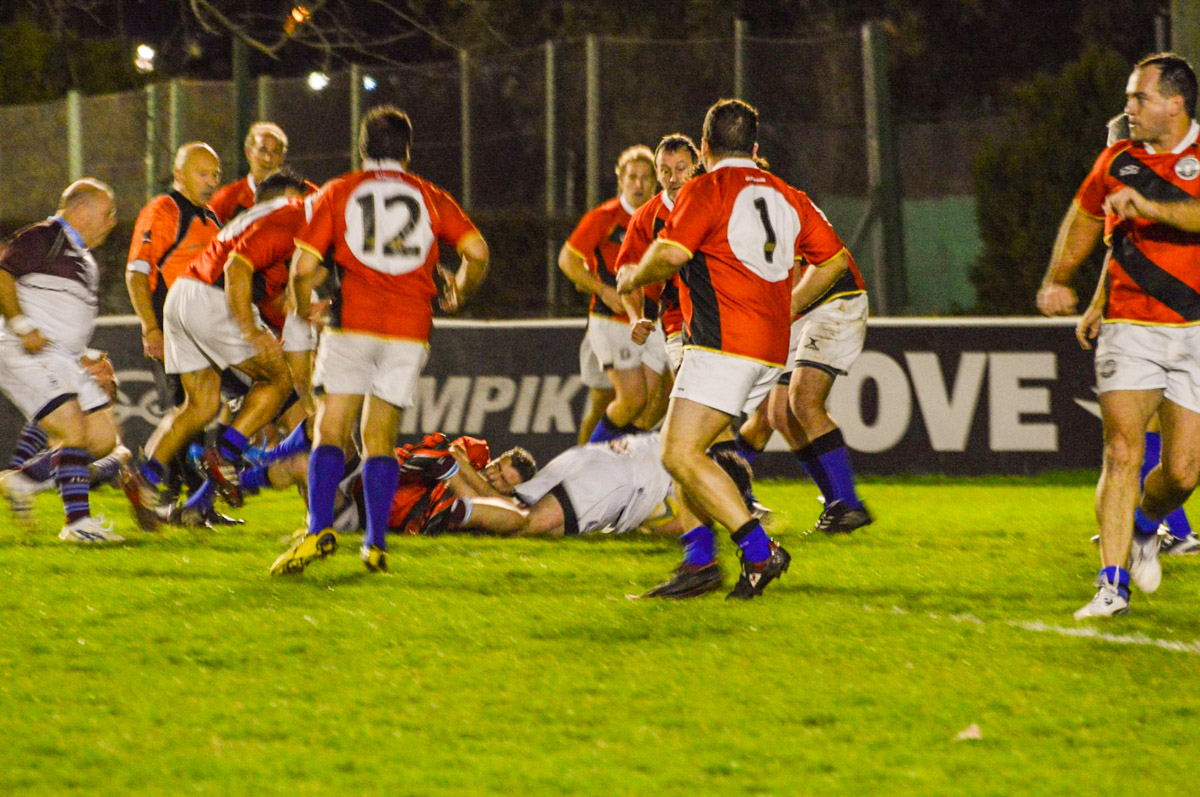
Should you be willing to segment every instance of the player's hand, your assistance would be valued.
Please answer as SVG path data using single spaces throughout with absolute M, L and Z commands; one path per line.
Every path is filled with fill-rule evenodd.
M 627 312 L 625 307 L 620 297 L 618 290 L 610 286 L 604 285 L 598 296 L 603 302 L 607 306 L 616 314 L 623 315 Z
M 307 314 L 305 316 L 305 320 L 319 327 L 323 327 L 327 325 L 329 320 L 328 313 L 332 305 L 333 300 L 330 298 L 310 303 Z
M 23 348 L 27 354 L 36 354 L 41 351 L 47 346 L 49 341 L 41 334 L 40 330 L 33 329 L 24 335 L 19 336 L 20 341 Z
M 460 309 L 462 298 L 459 293 L 456 274 L 448 269 L 439 265 L 438 270 L 443 279 L 444 287 L 439 299 L 439 305 L 446 313 L 455 313 Z
M 1040 312 L 1047 316 L 1054 316 L 1069 315 L 1075 312 L 1077 304 L 1077 298 L 1074 290 L 1069 286 L 1056 283 L 1042 285 L 1037 294 L 1037 306 Z
M 1104 209 L 1106 213 L 1115 215 L 1122 220 L 1150 217 L 1150 204 L 1137 190 L 1127 186 L 1109 195 L 1104 202 Z
M 640 318 L 631 327 L 631 340 L 638 345 L 644 344 L 653 330 L 656 322 L 644 318 Z
M 1103 307 L 1096 305 L 1089 305 L 1077 323 L 1075 330 L 1076 337 L 1082 349 L 1089 351 L 1092 347 L 1091 341 L 1097 338 L 1100 330 L 1103 314 Z
M 156 328 L 149 332 L 144 332 L 142 338 L 144 355 L 149 358 L 154 360 L 163 361 L 164 357 L 164 343 L 162 329 Z
M 281 343 L 270 331 L 258 327 L 251 334 L 244 336 L 245 340 L 253 346 L 256 352 L 256 357 L 265 362 L 281 360 L 283 355 Z
M 81 364 L 102 389 L 111 399 L 115 399 L 118 386 L 113 365 L 105 353 L 99 359 L 81 358 Z

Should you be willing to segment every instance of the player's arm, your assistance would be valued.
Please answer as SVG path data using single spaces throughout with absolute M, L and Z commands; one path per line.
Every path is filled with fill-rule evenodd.
M 1075 311 L 1077 298 L 1071 282 L 1080 266 L 1087 258 L 1100 240 L 1104 229 L 1104 219 L 1088 214 L 1074 201 L 1063 218 L 1057 234 L 1050 262 L 1037 295 L 1037 304 L 1039 311 L 1048 316 L 1067 315 Z
M 1111 249 L 1105 255 L 1097 285 L 1092 298 L 1076 326 L 1076 337 L 1081 346 L 1085 350 L 1091 350 L 1091 340 L 1097 339 L 1102 321 L 1104 308 L 1107 300 L 1107 274 L 1111 258 Z
M 1180 230 L 1193 233 L 1200 232 L 1200 200 L 1191 199 L 1180 201 L 1157 201 L 1148 199 L 1134 189 L 1127 186 L 1107 197 L 1105 201 L 1105 210 L 1123 220 L 1142 218 L 1162 223 Z
M 648 284 L 667 280 L 680 270 L 692 257 L 692 253 L 679 244 L 660 238 L 652 243 L 637 264 L 622 269 L 618 275 L 617 291 L 624 294 Z
M 24 316 L 17 296 L 16 281 L 8 271 L 0 269 L 0 310 L 3 314 L 10 330 L 18 336 L 25 351 L 30 354 L 34 354 L 44 348 L 47 342 L 38 329 Z
M 837 254 L 821 263 L 811 264 L 805 269 L 803 274 L 793 287 L 791 299 L 791 314 L 795 316 L 808 308 L 829 290 L 837 280 L 849 267 L 850 259 L 848 250 L 843 248 Z
M 313 290 L 319 282 L 321 275 L 321 258 L 309 247 L 297 240 L 297 246 L 289 267 L 288 299 L 290 306 L 295 308 L 295 315 L 309 321 L 317 321 L 312 316 L 313 309 L 311 299 Z
M 282 347 L 271 331 L 256 324 L 253 307 L 253 279 L 254 269 L 252 263 L 243 256 L 235 252 L 230 254 L 225 264 L 225 289 L 226 303 L 244 340 L 253 345 L 259 356 L 266 359 L 273 359 L 282 356 Z
M 442 273 L 446 283 L 446 290 L 441 300 L 441 307 L 448 312 L 455 312 L 475 293 L 487 273 L 490 256 L 489 248 L 480 234 L 474 233 L 461 245 L 460 254 L 461 258 L 460 266 L 453 274 L 442 268 Z
M 588 268 L 585 258 L 568 243 L 563 245 L 558 257 L 558 264 L 560 269 L 574 285 L 579 292 L 590 295 L 595 295 L 617 314 L 624 311 L 621 300 L 616 290 L 611 286 L 606 284 Z

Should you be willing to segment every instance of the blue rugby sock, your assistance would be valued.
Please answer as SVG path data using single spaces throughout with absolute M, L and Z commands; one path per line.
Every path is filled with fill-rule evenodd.
M 1109 566 L 1101 569 L 1100 574 L 1101 578 L 1116 585 L 1119 593 L 1123 598 L 1128 599 L 1130 595 L 1129 586 L 1129 582 L 1130 576 L 1128 571 L 1123 568 L 1116 566 Z
M 755 461 L 762 452 L 761 450 L 754 447 L 741 435 L 740 430 L 734 432 L 734 440 L 735 450 L 746 460 L 748 464 L 753 465 Z
M 310 451 L 312 442 L 307 432 L 305 421 L 301 421 L 278 445 L 266 452 L 262 460 L 263 465 L 270 465 L 299 453 Z
M 56 452 L 51 451 L 39 454 L 26 460 L 19 468 L 27 477 L 36 482 L 44 482 L 54 477 Z
M 851 508 L 858 508 L 863 505 L 856 492 L 855 481 L 849 458 L 849 453 L 840 429 L 836 428 L 812 441 L 809 447 L 816 456 L 819 465 L 828 479 L 832 495 L 826 494 L 827 502 L 840 501 Z
M 834 499 L 833 494 L 833 488 L 830 480 L 810 444 L 799 449 L 793 451 L 793 455 L 798 459 L 803 469 L 816 486 L 827 503 L 831 503 Z
M 236 461 L 240 460 L 248 441 L 246 437 L 231 426 L 225 426 L 222 431 L 217 443 L 218 452 L 227 460 Z
M 1134 522 L 1135 532 L 1142 535 L 1147 536 L 1157 533 L 1159 522 L 1149 519 L 1142 511 L 1139 507 L 1135 509 Z
M 345 454 L 339 446 L 323 445 L 313 449 L 309 464 L 309 534 L 316 534 L 333 526 L 336 495 L 339 483 L 342 478 L 345 465 Z
M 140 465 L 139 470 L 141 474 L 149 484 L 157 488 L 162 485 L 165 478 L 165 466 L 154 458 L 148 458 Z
M 252 492 L 256 492 L 265 487 L 269 487 L 268 466 L 253 466 L 241 471 L 239 475 L 239 479 L 241 487 Z
M 366 531 L 363 544 L 377 547 L 386 549 L 386 535 L 390 513 L 399 478 L 399 463 L 394 456 L 369 457 L 363 462 L 362 481 L 367 514 Z
M 30 421 L 21 429 L 16 446 L 9 464 L 9 468 L 17 468 L 43 450 L 48 442 L 48 435 L 36 422 Z
M 683 534 L 680 538 L 680 542 L 683 547 L 683 563 L 691 567 L 702 567 L 714 563 L 716 559 L 716 537 L 714 531 L 706 526 L 700 525 Z
M 1184 539 L 1190 535 L 1192 531 L 1190 524 L 1184 509 L 1180 507 L 1168 515 L 1165 520 L 1171 535 L 1179 539 Z
M 770 539 L 758 520 L 752 519 L 731 535 L 731 539 L 740 547 L 746 561 L 756 564 L 767 560 L 771 556 Z
M 600 420 L 588 441 L 590 443 L 606 442 L 619 437 L 626 433 L 624 427 L 617 427 L 605 412 Z
M 89 457 L 85 449 L 70 447 L 62 447 L 56 454 L 55 480 L 64 505 L 68 525 L 90 515 L 89 492 L 89 482 L 87 468 Z
M 1139 485 L 1144 485 L 1145 478 L 1152 469 L 1159 464 L 1161 457 L 1161 435 L 1156 432 L 1146 432 L 1144 442 L 1144 451 L 1143 460 L 1140 469 L 1140 476 Z
M 205 512 L 214 505 L 215 487 L 211 481 L 206 479 L 199 488 L 193 491 L 184 505 L 184 508 L 195 508 Z
M 120 472 L 122 465 L 121 459 L 115 454 L 111 453 L 89 464 L 89 475 L 90 483 L 93 487 L 113 482 Z

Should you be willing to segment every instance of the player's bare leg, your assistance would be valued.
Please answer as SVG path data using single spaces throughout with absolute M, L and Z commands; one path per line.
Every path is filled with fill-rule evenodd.
M 604 413 L 606 408 L 615 396 L 615 392 L 611 389 L 589 388 L 587 400 L 583 416 L 580 423 L 579 433 L 577 439 L 577 444 L 582 445 L 587 443 Z

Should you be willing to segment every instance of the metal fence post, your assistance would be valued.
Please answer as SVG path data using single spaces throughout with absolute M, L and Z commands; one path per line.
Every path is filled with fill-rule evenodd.
M 73 89 L 68 91 L 66 101 L 68 160 L 68 172 L 69 182 L 73 182 L 83 177 L 82 130 L 81 96 L 78 90 Z
M 256 80 L 256 105 L 257 121 L 270 121 L 272 112 L 272 86 L 271 79 L 268 75 L 262 74 Z
M 593 208 L 599 204 L 600 147 L 601 103 L 600 78 L 600 55 L 596 36 L 589 34 L 585 39 L 586 63 L 586 150 L 585 173 L 586 187 L 586 208 Z
M 234 36 L 232 43 L 232 102 L 233 108 L 229 144 L 232 155 L 230 162 L 236 165 L 236 174 L 244 174 L 248 169 L 248 162 L 246 158 L 243 143 L 245 134 L 250 124 L 251 99 L 250 94 L 249 53 L 248 46 L 244 40 L 238 36 Z
M 158 84 L 149 84 L 145 87 L 146 107 L 146 131 L 144 161 L 144 199 L 147 203 L 157 194 L 157 155 L 159 131 L 158 126 Z
M 733 97 L 745 100 L 745 39 L 747 24 L 744 19 L 735 19 L 733 26 Z
M 545 46 L 544 78 L 545 84 L 545 183 L 546 253 L 546 287 L 545 291 L 547 314 L 553 317 L 558 311 L 558 288 L 557 243 L 554 234 L 554 221 L 557 209 L 557 176 L 556 153 L 557 147 L 555 73 L 555 47 L 553 41 L 547 39 Z
M 899 174 L 898 156 L 891 116 L 888 74 L 887 34 L 884 24 L 877 19 L 864 24 L 862 28 L 865 121 L 866 127 L 870 205 L 877 213 L 878 224 L 872 236 L 873 250 L 872 291 L 877 311 L 883 314 L 897 314 L 907 310 L 908 296 L 903 233 L 903 210 Z
M 466 50 L 459 50 L 460 72 L 461 130 L 462 187 L 461 196 L 463 209 L 469 212 L 472 206 L 471 189 L 471 133 L 469 55 Z
M 361 108 L 362 73 L 361 66 L 355 63 L 350 66 L 350 74 L 349 100 L 350 108 L 350 171 L 359 171 L 361 162 L 358 143 L 359 128 L 362 113 Z
M 173 158 L 181 143 L 181 120 L 182 86 L 180 78 L 174 78 L 168 84 L 168 138 L 169 150 Z

